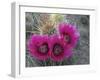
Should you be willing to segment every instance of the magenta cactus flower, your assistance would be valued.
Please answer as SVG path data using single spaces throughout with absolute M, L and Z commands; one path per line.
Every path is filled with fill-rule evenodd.
M 28 48 L 30 52 L 31 55 L 35 58 L 39 60 L 44 60 L 48 59 L 49 55 L 50 55 L 49 50 L 48 37 L 47 35 L 42 35 L 44 36 L 40 35 L 35 35 L 31 36 L 31 37 L 28 42 Z
M 71 53 L 71 49 L 67 48 L 64 44 L 63 40 L 58 36 L 56 35 L 52 35 L 50 38 L 50 45 L 51 59 L 54 61 L 58 61 L 56 62 L 61 61 L 66 57 L 69 58 L 67 57 L 71 56 L 72 52 Z
M 49 38 L 48 35 L 32 35 L 30 39 L 29 40 L 27 46 L 28 44 L 28 50 L 29 50 L 31 55 L 35 58 L 39 60 L 47 60 L 49 58 L 53 60 L 54 61 L 58 61 L 56 62 L 64 60 L 65 58 L 69 58 L 72 54 L 72 49 L 74 48 L 78 41 L 79 37 L 80 36 L 78 31 L 75 26 L 74 26 L 70 24 L 64 23 L 60 23 L 58 26 L 60 35 L 51 35 Z
M 60 23 L 58 26 L 60 35 L 61 37 L 64 41 L 67 47 L 68 46 L 70 48 L 74 48 L 78 41 L 80 35 L 76 27 L 76 26 L 70 24 L 64 23 Z

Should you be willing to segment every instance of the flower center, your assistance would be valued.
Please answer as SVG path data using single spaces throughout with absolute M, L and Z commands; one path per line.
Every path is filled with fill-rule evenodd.
M 38 51 L 43 54 L 47 54 L 49 50 L 48 45 L 49 44 L 46 43 L 42 44 L 42 45 L 38 47 Z
M 53 48 L 53 51 L 54 55 L 58 56 L 59 54 L 63 53 L 63 48 L 60 44 L 56 43 Z
M 72 42 L 71 41 L 70 35 L 66 34 L 64 36 L 64 40 L 68 43 Z

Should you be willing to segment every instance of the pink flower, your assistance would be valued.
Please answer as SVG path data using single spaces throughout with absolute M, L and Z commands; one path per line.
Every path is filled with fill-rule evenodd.
M 78 41 L 80 35 L 76 27 L 73 25 L 65 23 L 61 23 L 57 26 L 59 27 L 59 32 L 61 37 L 64 41 L 67 47 L 68 46 L 70 48 L 74 48 Z
M 51 59 L 54 61 L 62 61 L 65 57 L 69 58 L 67 57 L 71 56 L 72 52 L 71 54 L 71 49 L 67 48 L 64 44 L 63 39 L 62 41 L 60 37 L 56 35 L 52 35 L 50 38 L 50 45 Z
M 40 60 L 44 60 L 48 59 L 48 58 L 50 54 L 49 55 L 49 50 L 48 37 L 47 35 L 42 35 L 44 36 L 40 35 L 35 35 L 31 36 L 30 40 L 28 42 L 28 48 L 30 52 L 31 55 L 35 58 Z

